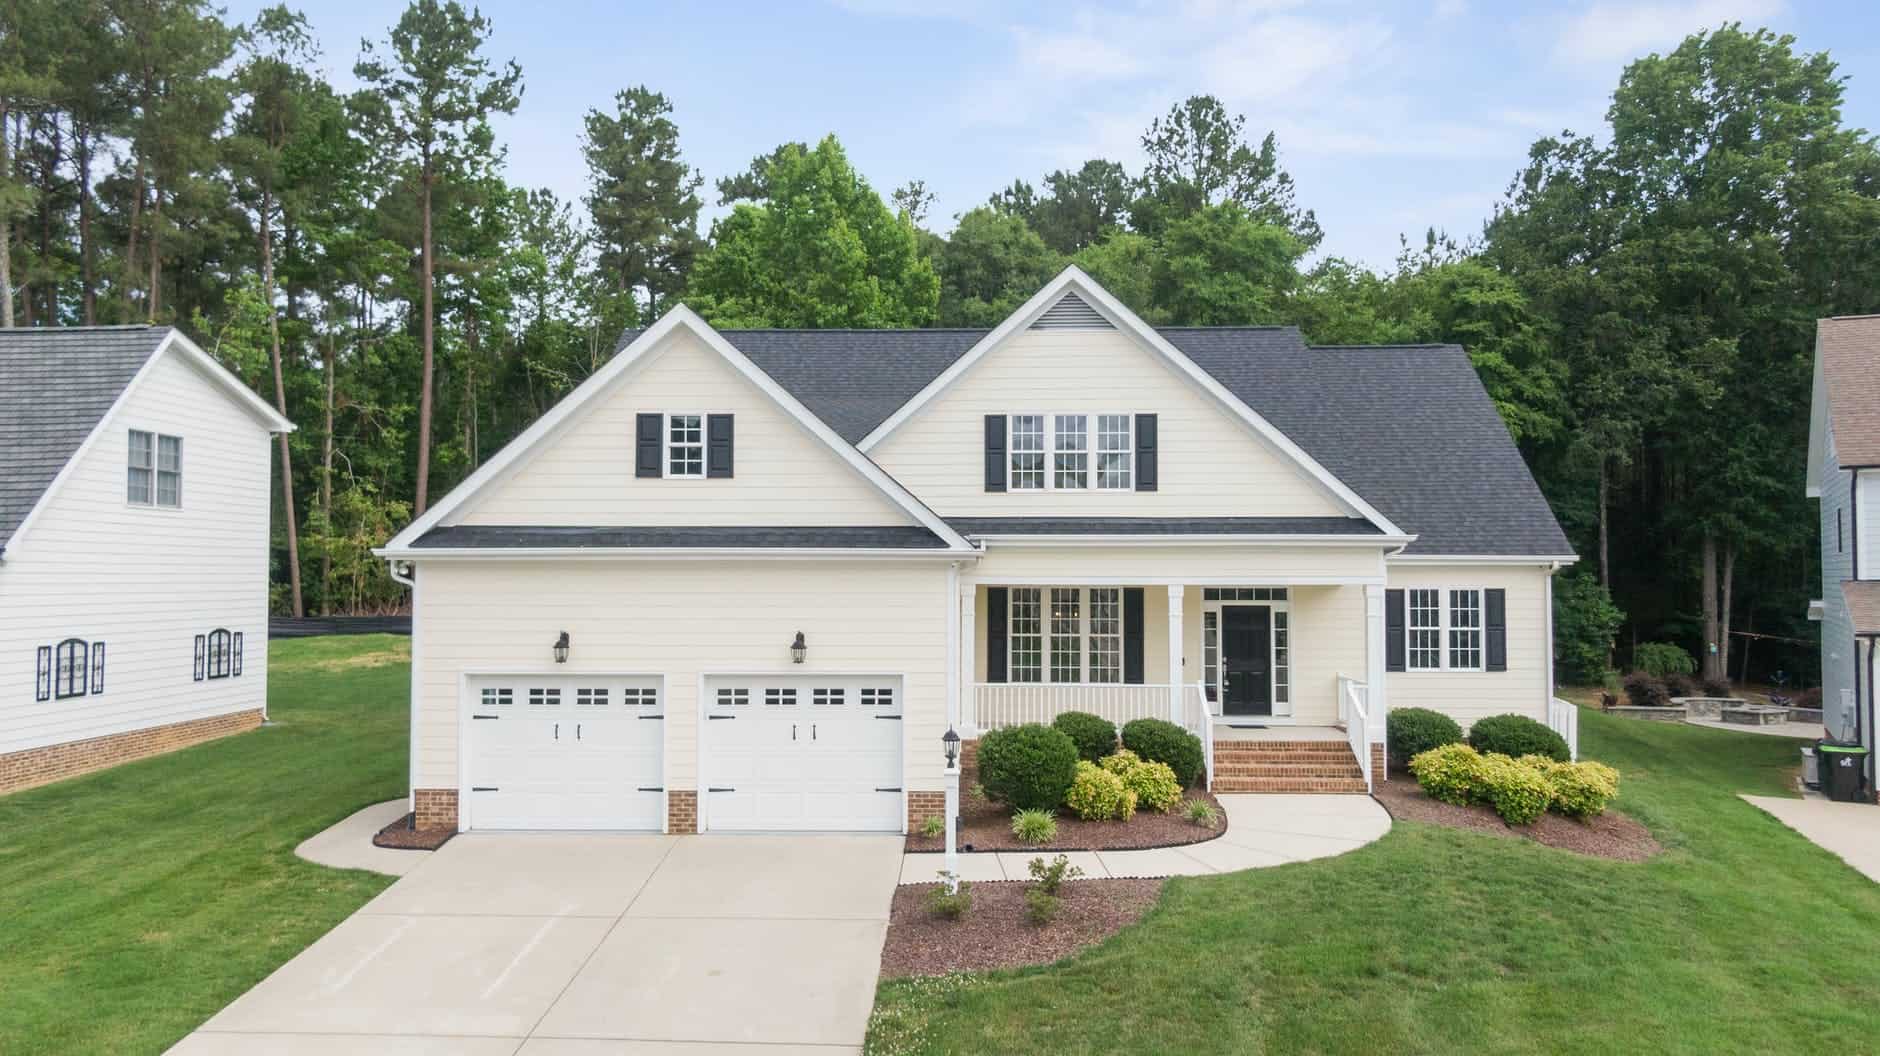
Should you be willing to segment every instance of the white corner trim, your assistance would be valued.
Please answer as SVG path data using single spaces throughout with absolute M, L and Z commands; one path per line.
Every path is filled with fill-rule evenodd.
M 857 445 L 864 453 L 872 449 L 952 385 L 997 346 L 1032 323 L 1068 291 L 1074 290 L 1123 332 L 1134 337 L 1173 366 L 1260 437 L 1292 461 L 1309 477 L 1388 535 L 1403 535 L 1402 530 L 1280 431 L 1074 265 L 1069 266 L 872 431 Z
M 919 523 L 941 538 L 953 552 L 971 552 L 973 547 L 936 514 L 854 446 L 844 440 L 684 304 L 673 307 L 621 351 L 375 553 L 403 556 L 438 556 L 436 551 L 409 552 L 410 545 L 532 452 L 534 448 L 583 411 L 619 377 L 658 348 L 673 330 L 683 327 L 692 332 L 803 427 Z

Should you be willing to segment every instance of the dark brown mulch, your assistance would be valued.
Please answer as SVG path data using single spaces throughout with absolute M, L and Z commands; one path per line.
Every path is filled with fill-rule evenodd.
M 1092 879 L 1067 882 L 1060 891 L 1063 903 L 1055 920 L 1041 927 L 1027 920 L 1024 893 L 1029 884 L 1013 882 L 970 883 L 971 910 L 957 921 L 939 917 L 929 910 L 927 900 L 937 883 L 897 887 L 881 960 L 882 977 L 942 975 L 953 971 L 974 971 L 1051 963 L 1097 943 L 1139 919 L 1157 900 L 1163 881 L 1143 879 Z
M 962 850 L 1079 851 L 1155 848 L 1197 843 L 1219 837 L 1226 831 L 1226 815 L 1218 800 L 1205 790 L 1189 789 L 1186 798 L 1206 800 L 1215 807 L 1218 820 L 1213 830 L 1196 825 L 1181 816 L 1185 803 L 1169 814 L 1140 809 L 1129 822 L 1085 821 L 1063 808 L 1057 812 L 1057 840 L 1045 845 L 1027 845 L 1017 840 L 1011 833 L 1011 809 L 978 796 L 971 791 L 977 783 L 976 770 L 969 764 L 961 768 L 961 815 L 958 841 Z M 911 830 L 904 846 L 908 852 L 944 851 L 944 836 L 927 837 Z
M 1435 800 L 1423 792 L 1411 775 L 1392 773 L 1388 781 L 1377 782 L 1374 795 L 1395 819 L 1418 821 L 1515 838 L 1526 838 L 1547 846 L 1591 856 L 1624 861 L 1644 861 L 1662 852 L 1663 848 L 1641 823 L 1612 809 L 1585 822 L 1550 813 L 1527 826 L 1509 826 L 1487 805 L 1458 806 Z
M 415 829 L 411 827 L 413 816 L 409 813 L 379 831 L 372 839 L 373 846 L 392 849 L 435 850 L 451 839 L 456 833 L 454 829 Z

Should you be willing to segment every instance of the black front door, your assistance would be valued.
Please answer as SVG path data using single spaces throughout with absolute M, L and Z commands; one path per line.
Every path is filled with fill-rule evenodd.
M 1272 712 L 1270 667 L 1271 609 L 1264 606 L 1228 606 L 1223 608 L 1221 617 L 1222 707 L 1223 715 L 1270 716 Z

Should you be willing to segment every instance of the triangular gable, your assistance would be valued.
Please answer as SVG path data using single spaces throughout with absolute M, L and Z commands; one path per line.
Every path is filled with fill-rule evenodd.
M 649 357 L 659 352 L 675 329 L 684 328 L 779 407 L 790 418 L 881 493 L 893 505 L 944 541 L 951 550 L 972 550 L 971 545 L 889 475 L 831 429 L 687 307 L 680 305 L 667 312 L 657 323 L 643 331 L 618 354 L 396 536 L 379 553 L 408 551 L 418 538 L 470 506 L 478 495 L 523 467 L 536 452 L 594 407 L 612 386 Z
M 857 444 L 864 453 L 872 450 L 971 370 L 993 350 L 1013 336 L 1037 325 L 1047 328 L 1090 327 L 1098 325 L 1094 315 L 1134 339 L 1169 364 L 1263 441 L 1297 466 L 1303 475 L 1319 484 L 1339 502 L 1392 537 L 1404 534 L 1394 523 L 1207 372 L 1079 269 L 1070 265 Z

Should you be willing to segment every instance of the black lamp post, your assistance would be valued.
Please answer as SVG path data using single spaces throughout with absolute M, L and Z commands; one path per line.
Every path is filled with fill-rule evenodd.
M 805 662 L 807 651 L 807 647 L 804 633 L 800 631 L 795 634 L 794 640 L 790 647 L 791 658 L 794 663 L 801 664 Z
M 949 770 L 954 768 L 959 757 L 961 738 L 953 727 L 949 726 L 942 739 L 946 765 Z
M 570 637 L 567 631 L 561 631 L 553 646 L 553 655 L 556 663 L 566 663 L 570 647 Z

